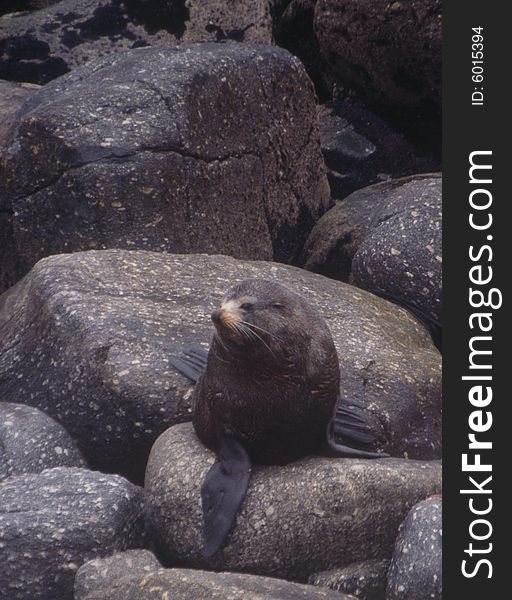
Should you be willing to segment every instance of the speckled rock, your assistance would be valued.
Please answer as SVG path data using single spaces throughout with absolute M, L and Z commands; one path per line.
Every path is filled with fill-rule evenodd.
M 0 292 L 6 289 L 17 278 L 18 274 L 23 268 L 22 260 L 17 254 L 13 235 L 12 210 L 3 205 L 0 198 L 0 246 L 3 256 L 0 271 Z M 34 93 L 40 86 L 24 83 L 17 83 L 0 80 L 0 148 L 12 123 L 17 110 L 24 100 Z
M 169 364 L 169 356 L 195 345 L 207 347 L 213 331 L 209 315 L 232 284 L 247 278 L 260 277 L 276 280 L 306 297 L 325 316 L 338 351 L 341 371 L 341 393 L 345 401 L 357 400 L 367 407 L 364 415 L 381 441 L 380 447 L 394 454 L 420 458 L 439 457 L 441 445 L 441 358 L 423 327 L 404 310 L 361 290 L 291 266 L 261 262 L 243 262 L 224 256 L 183 255 L 107 250 L 50 257 L 39 262 L 21 282 L 0 297 L 0 396 L 36 406 L 63 424 L 76 440 L 91 465 L 141 478 L 152 442 L 171 424 L 190 419 L 191 384 Z
M 313 87 L 299 60 L 280 48 L 248 44 L 196 44 L 173 49 L 142 48 L 91 63 L 45 86 L 24 106 L 0 156 L 0 210 L 13 211 L 12 224 L 16 254 L 0 264 L 0 271 L 18 256 L 24 261 L 26 271 L 43 256 L 64 252 L 113 247 L 185 253 L 197 252 L 222 253 L 246 259 L 272 259 L 288 263 L 298 255 L 314 223 L 330 206 L 329 190 L 319 143 L 319 134 Z
M 135 549 L 117 553 L 105 558 L 94 559 L 82 565 L 77 571 L 74 583 L 74 600 L 85 600 L 89 598 L 99 598 L 102 593 L 108 598 L 114 586 L 118 588 L 120 579 L 142 579 L 150 573 L 160 569 L 161 565 L 153 553 L 148 550 Z
M 0 15 L 13 12 L 18 12 L 32 10 L 36 10 L 50 6 L 60 1 L 61 0 L 2 0 L 2 3 L 0 5 Z
M 175 569 L 152 570 L 148 575 L 128 574 L 121 579 L 112 578 L 110 586 L 103 586 L 98 589 L 91 587 L 90 592 L 75 593 L 75 600 L 154 600 L 156 591 L 161 598 L 172 598 L 172 600 L 315 600 L 355 600 L 352 596 L 321 590 L 312 586 L 298 584 L 271 578 L 244 574 L 226 573 L 216 573 L 197 570 Z
M 315 5 L 314 29 L 322 57 L 330 67 L 332 76 L 340 85 L 352 85 L 367 99 L 377 104 L 403 108 L 429 110 L 440 105 L 441 77 L 441 47 L 442 37 L 440 0 L 414 0 L 390 2 L 386 0 L 318 0 Z
M 188 12 L 188 17 L 183 35 L 180 41 L 189 43 L 193 42 L 224 41 L 263 43 L 271 44 L 273 35 L 272 6 L 277 0 L 238 0 L 234 6 L 232 0 L 185 0 L 185 7 Z
M 75 444 L 65 429 L 44 413 L 37 409 L 26 405 L 7 402 L 0 402 L 0 481 L 13 475 L 20 475 L 26 473 L 39 473 L 46 469 L 60 466 L 67 467 L 84 467 L 86 464 Z
M 36 474 L 28 474 L 11 477 L 0 484 L 0 600 L 13 600 L 35 598 L 41 600 L 72 599 L 74 577 L 77 569 L 89 560 L 143 544 L 142 490 L 120 477 L 76 468 L 58 467 Z
M 441 600 L 442 596 L 442 502 L 441 498 L 431 498 L 417 504 L 413 507 L 400 527 L 388 575 L 387 600 Z
M 217 41 L 272 43 L 272 20 L 268 0 L 238 0 L 236 10 L 232 10 L 232 0 L 175 0 L 171 1 L 151 0 L 63 0 L 57 3 L 45 2 L 49 6 L 37 11 L 10 14 L 0 19 L 0 78 L 43 84 L 93 59 L 143 46 L 169 47 L 181 43 Z
M 309 580 L 310 584 L 329 588 L 338 591 L 351 594 L 361 600 L 386 600 L 386 596 L 387 573 L 390 563 L 390 559 L 374 559 L 352 564 L 343 568 L 326 571 L 312 575 Z
M 442 181 L 440 177 L 412 179 L 395 188 L 388 196 L 378 212 L 374 217 L 371 230 L 359 246 L 352 260 L 351 281 L 356 285 L 377 293 L 384 292 L 401 298 L 418 307 L 434 319 L 441 320 L 442 304 L 442 195 Z
M 21 104 L 37 90 L 41 87 L 30 83 L 20 83 L 0 80 L 0 147 L 7 132 L 13 121 L 13 117 Z
M 328 179 L 330 184 L 331 194 L 334 198 L 341 199 L 354 191 L 374 183 L 412 174 L 439 170 L 440 165 L 431 159 L 418 155 L 414 147 L 384 121 L 360 104 L 341 100 L 324 104 L 320 108 L 321 149 L 326 162 Z
M 425 462 L 396 459 L 365 460 L 310 457 L 282 466 L 254 466 L 247 495 L 237 516 L 236 523 L 221 550 L 208 560 L 202 557 L 202 519 L 200 489 L 206 473 L 214 460 L 214 454 L 199 442 L 190 423 L 174 426 L 162 434 L 153 447 L 148 463 L 145 481 L 145 509 L 148 531 L 166 560 L 195 567 L 248 572 L 306 582 L 309 575 L 337 564 L 341 566 L 365 559 L 385 557 L 391 554 L 399 525 L 412 505 L 441 488 L 441 464 L 436 461 Z
M 441 177 L 437 174 L 427 174 L 381 183 L 355 192 L 334 207 L 316 224 L 307 242 L 303 257 L 305 268 L 344 281 L 351 279 L 354 284 L 376 293 L 383 293 L 400 298 L 418 307 L 434 319 L 440 320 L 442 287 Z

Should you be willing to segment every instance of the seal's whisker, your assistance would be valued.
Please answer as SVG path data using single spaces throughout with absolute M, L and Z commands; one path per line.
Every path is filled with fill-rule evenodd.
M 237 328 L 246 338 L 250 340 L 254 340 L 255 339 L 254 332 L 253 332 L 243 324 L 239 323 L 237 327 Z
M 219 344 L 228 355 L 230 354 L 230 350 L 229 349 L 222 339 L 220 335 L 218 334 L 217 330 L 214 330 L 214 336 L 219 343 Z
M 250 329 L 254 328 L 259 330 L 273 338 L 281 342 L 282 342 L 282 339 L 274 334 L 252 323 L 246 322 L 248 321 L 239 321 L 250 328 L 248 329 Z
M 253 330 L 247 327 L 246 326 L 246 331 L 250 332 L 250 336 L 251 335 L 261 341 L 261 342 L 270 352 L 273 356 L 277 358 L 273 351 L 267 343 Z M 244 323 L 246 322 L 241 322 Z

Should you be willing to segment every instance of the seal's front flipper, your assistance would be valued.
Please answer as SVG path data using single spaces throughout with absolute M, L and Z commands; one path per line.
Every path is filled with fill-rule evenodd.
M 353 448 L 340 444 L 335 441 L 334 432 L 335 424 L 333 419 L 329 424 L 327 430 L 327 445 L 328 453 L 332 456 L 358 458 L 385 458 L 390 456 L 388 454 L 366 451 Z
M 180 357 L 170 356 L 169 361 L 178 371 L 189 379 L 195 384 L 206 368 L 208 353 L 205 349 L 198 347 L 184 351 Z
M 215 462 L 206 475 L 201 491 L 203 514 L 203 536 L 204 540 L 203 555 L 208 558 L 212 556 L 223 544 L 235 520 L 237 513 L 246 494 L 250 478 L 251 462 L 246 450 L 235 439 L 224 437 L 221 441 L 220 449 Z

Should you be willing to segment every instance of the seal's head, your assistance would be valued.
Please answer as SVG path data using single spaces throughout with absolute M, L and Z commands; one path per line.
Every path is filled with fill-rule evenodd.
M 280 349 L 300 348 L 315 332 L 316 326 L 323 326 L 321 317 L 309 306 L 303 298 L 276 282 L 263 279 L 249 279 L 242 282 L 231 289 L 224 298 L 219 309 L 214 311 L 211 316 L 216 329 L 216 334 L 222 343 L 228 346 L 244 347 L 260 354 L 276 354 Z

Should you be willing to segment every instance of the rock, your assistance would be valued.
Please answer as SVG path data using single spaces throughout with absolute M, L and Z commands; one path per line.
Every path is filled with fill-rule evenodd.
M 142 490 L 120 477 L 75 468 L 57 467 L 38 474 L 28 474 L 11 477 L 0 484 L 0 598 L 12 600 L 31 598 L 45 600 L 72 598 L 73 583 L 76 570 L 87 560 L 143 544 L 143 523 L 141 517 Z
M 237 2 L 237 10 L 233 10 L 231 0 L 175 0 L 162 2 L 158 0 L 63 0 L 39 11 L 8 14 L 0 20 L 0 78 L 44 84 L 59 76 L 96 58 L 143 46 L 167 47 L 186 42 L 226 41 L 272 43 L 272 22 L 268 0 L 245 0 Z
M 312 575 L 309 580 L 310 584 L 329 588 L 338 591 L 351 594 L 361 600 L 386 600 L 386 593 L 387 573 L 390 563 L 389 559 L 373 559 L 349 565 L 343 568 L 323 572 Z
M 28 83 L 19 83 L 0 80 L 0 147 L 13 121 L 13 118 L 20 105 L 37 90 L 40 86 Z
M 2 201 L 0 197 L 0 245 L 4 257 L 2 261 L 3 267 L 0 267 L 0 293 L 15 281 L 19 273 L 23 268 L 21 259 L 17 256 L 12 227 L 12 210 L 2 205 Z M 20 105 L 40 87 L 36 85 L 25 83 L 16 83 L 0 80 L 0 149 Z
M 64 425 L 78 443 L 89 463 L 94 467 L 118 472 L 141 479 L 152 442 L 170 425 L 190 419 L 190 383 L 169 364 L 169 357 L 193 346 L 207 347 L 213 330 L 209 316 L 227 290 L 236 282 L 253 276 L 273 279 L 308 298 L 321 312 L 330 327 L 340 359 L 342 396 L 346 401 L 357 400 L 368 408 L 363 412 L 387 452 L 417 458 L 439 457 L 441 445 L 441 379 L 440 356 L 424 329 L 407 312 L 364 291 L 291 266 L 263 262 L 243 262 L 224 256 L 184 255 L 107 250 L 52 257 L 40 261 L 24 279 L 0 298 L 0 324 L 3 334 L 0 344 L 0 396 L 38 407 Z
M 362 97 L 375 104 L 401 109 L 437 110 L 440 104 L 441 80 L 441 47 L 442 37 L 441 0 L 416 0 L 391 2 L 383 0 L 316 0 L 314 17 L 314 29 L 323 59 L 330 67 L 331 75 L 338 84 L 353 86 Z
M 372 223 L 373 227 L 359 247 L 352 261 L 351 279 L 354 284 L 377 293 L 382 292 L 399 297 L 418 307 L 435 320 L 441 321 L 442 299 L 442 198 L 441 193 L 442 181 L 440 177 L 431 177 L 406 181 L 389 194 L 377 220 Z
M 178 569 L 155 569 L 146 575 L 128 573 L 119 579 L 112 575 L 106 585 L 96 588 L 92 586 L 88 589 L 75 590 L 75 600 L 152 600 L 157 592 L 162 594 L 162 598 L 172 597 L 172 600 L 249 600 L 356 600 L 351 596 L 328 591 L 324 592 L 313 587 L 270 578 L 244 574 L 226 573 L 216 573 L 196 570 Z M 106 563 L 105 570 L 109 568 L 108 559 L 97 562 L 98 568 L 102 568 L 102 563 Z M 80 576 L 80 571 L 77 576 L 77 581 Z
M 238 0 L 235 8 L 230 0 L 187 0 L 185 4 L 189 14 L 181 41 L 189 43 L 194 42 L 222 41 L 249 42 L 265 44 L 271 44 L 273 35 L 272 5 L 275 0 Z
M 308 74 L 314 83 L 319 97 L 323 99 L 332 97 L 332 86 L 325 76 L 327 68 L 322 59 L 319 46 L 313 27 L 313 22 L 316 0 L 291 0 L 281 15 L 275 19 L 276 27 L 275 39 L 277 44 L 285 48 L 302 61 Z
M 13 12 L 17 12 L 33 10 L 38 10 L 42 8 L 46 8 L 60 1 L 61 0 L 2 0 L 2 4 L 0 6 L 0 15 Z
M 331 205 L 320 145 L 313 87 L 299 61 L 287 52 L 274 47 L 245 44 L 197 44 L 174 49 L 143 48 L 95 61 L 47 85 L 23 106 L 0 160 L 0 210 L 11 211 L 15 253 L 1 268 L 12 272 L 11 260 L 22 260 L 26 272 L 38 259 L 51 254 L 95 248 L 117 247 L 183 253 L 202 252 L 227 254 L 246 259 L 273 259 L 285 263 L 296 259 L 314 223 Z
M 442 287 L 441 228 L 441 178 L 439 174 L 428 174 L 385 182 L 355 192 L 338 204 L 321 218 L 312 231 L 305 247 L 303 261 L 306 269 L 345 281 L 350 280 L 356 285 L 376 293 L 384 293 L 404 300 L 418 307 L 433 319 L 440 320 Z
M 412 598 L 416 600 L 440 600 L 442 596 L 442 502 L 441 498 L 430 498 L 415 505 L 410 511 L 400 527 L 388 576 L 387 600 L 408 600 Z
M 0 481 L 14 475 L 20 475 L 26 473 L 40 473 L 46 469 L 59 466 L 68 467 L 85 467 L 86 464 L 75 444 L 65 429 L 48 416 L 39 410 L 26 405 L 0 401 Z
M 334 102 L 328 102 L 320 107 L 321 150 L 326 162 L 328 178 L 331 190 L 331 194 L 334 198 L 341 199 L 354 191 L 374 183 L 411 174 L 439 170 L 440 164 L 430 159 L 417 155 L 415 148 L 385 122 L 361 105 L 342 100 Z
M 391 459 L 374 460 L 308 457 L 284 466 L 253 466 L 250 485 L 234 527 L 221 550 L 208 560 L 202 557 L 202 520 L 200 490 L 206 473 L 214 461 L 214 454 L 199 443 L 190 423 L 175 425 L 162 434 L 153 447 L 148 463 L 145 481 L 145 511 L 148 530 L 162 555 L 169 563 L 218 570 L 240 571 L 301 581 L 306 581 L 309 575 L 337 564 L 341 566 L 366 559 L 390 556 L 400 523 L 412 505 L 441 488 L 441 463 Z
M 147 550 L 135 549 L 117 553 L 107 557 L 95 559 L 85 563 L 77 571 L 74 583 L 74 600 L 84 600 L 88 597 L 89 593 L 96 598 L 101 594 L 108 596 L 114 586 L 114 581 L 117 588 L 120 579 L 126 578 L 131 579 L 143 579 L 146 575 L 160 569 L 161 565 L 153 553 Z

